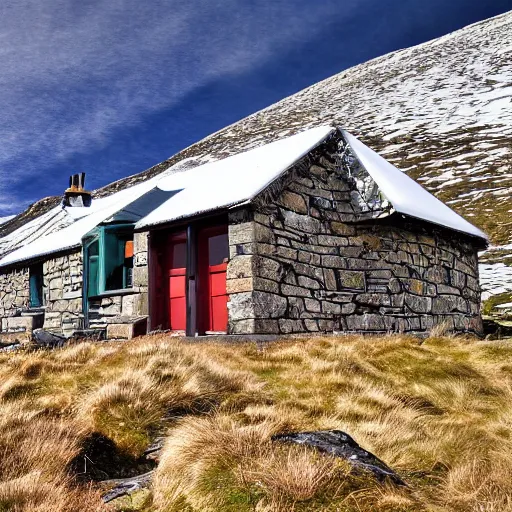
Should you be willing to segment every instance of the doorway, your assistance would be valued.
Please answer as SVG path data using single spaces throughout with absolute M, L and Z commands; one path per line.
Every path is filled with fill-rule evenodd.
M 227 333 L 228 315 L 227 305 L 228 299 L 226 287 L 226 275 L 229 256 L 229 245 L 227 225 L 221 225 L 201 229 L 198 233 L 198 328 L 199 334 L 220 333 Z
M 225 223 L 205 226 L 189 226 L 187 231 L 173 232 L 158 231 L 152 236 L 150 266 L 151 279 L 150 286 L 151 303 L 150 305 L 151 329 L 168 329 L 172 331 L 185 332 L 189 335 L 221 333 L 227 332 L 228 321 L 226 276 L 229 253 L 228 226 Z

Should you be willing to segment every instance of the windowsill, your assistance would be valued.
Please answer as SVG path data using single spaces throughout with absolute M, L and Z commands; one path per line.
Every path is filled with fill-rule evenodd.
M 118 296 L 129 295 L 137 293 L 139 293 L 139 289 L 137 288 L 126 288 L 128 289 L 124 289 L 112 290 L 106 291 L 100 294 L 88 297 L 88 299 L 93 299 L 109 297 L 114 296 Z
M 36 307 L 30 307 L 27 309 L 21 312 L 21 316 L 29 316 L 37 314 L 42 314 L 46 311 L 46 306 L 40 306 Z

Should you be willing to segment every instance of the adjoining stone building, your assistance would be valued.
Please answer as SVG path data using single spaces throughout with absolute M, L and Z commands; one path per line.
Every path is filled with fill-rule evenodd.
M 231 334 L 281 334 L 313 332 L 425 332 L 442 321 L 455 331 L 481 333 L 477 251 L 487 245 L 486 236 L 346 131 L 321 126 L 225 159 L 190 168 L 178 165 L 145 182 L 102 199 L 94 199 L 90 207 L 73 210 L 73 223 L 20 247 L 0 260 L 0 313 L 3 331 L 33 327 L 36 323 L 67 334 L 82 328 L 106 329 L 109 337 L 126 337 L 149 330 L 166 329 L 191 335 L 224 332 Z

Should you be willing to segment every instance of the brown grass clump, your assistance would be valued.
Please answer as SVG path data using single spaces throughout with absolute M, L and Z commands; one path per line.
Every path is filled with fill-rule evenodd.
M 235 512 L 335 511 L 352 512 L 417 511 L 484 512 L 512 511 L 512 346 L 504 342 L 492 342 L 446 336 L 440 330 L 423 342 L 408 336 L 316 338 L 283 342 L 258 349 L 256 345 L 188 344 L 163 336 L 144 337 L 127 343 L 81 344 L 50 352 L 0 354 L 0 512 L 106 511 L 95 486 L 84 483 L 94 475 L 77 474 L 93 464 L 101 478 L 111 478 L 138 471 L 138 459 L 155 436 L 167 437 L 148 499 L 116 505 L 112 509 L 169 512 Z M 376 481 L 366 473 L 353 473 L 346 462 L 304 447 L 273 443 L 271 435 L 292 430 L 341 429 L 396 470 L 409 485 L 402 488 Z M 100 453 L 90 450 L 92 440 L 100 441 Z M 101 450 L 111 450 L 103 457 Z
M 100 474 L 110 478 L 133 472 L 134 468 L 118 468 L 120 461 L 136 461 L 155 436 L 162 434 L 173 419 L 183 415 L 204 413 L 219 404 L 227 394 L 252 393 L 261 386 L 254 377 L 239 371 L 227 370 L 217 362 L 209 360 L 193 347 L 180 344 L 171 340 L 153 338 L 143 341 L 116 345 L 85 343 L 54 351 L 0 355 L 0 511 L 41 512 L 106 510 L 97 491 L 81 483 L 89 477 L 82 470 L 91 465 L 96 472 L 90 479 Z M 102 439 L 106 440 L 103 446 L 115 451 L 94 461 L 87 447 L 93 439 Z M 104 461 L 111 456 L 111 465 Z

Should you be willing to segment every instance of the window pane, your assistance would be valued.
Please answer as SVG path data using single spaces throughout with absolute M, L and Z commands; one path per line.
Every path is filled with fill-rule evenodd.
M 87 255 L 88 269 L 87 294 L 89 297 L 98 295 L 99 291 L 98 283 L 99 275 L 99 241 L 96 240 L 87 247 Z
M 225 259 L 229 258 L 229 243 L 227 234 L 220 234 L 209 238 L 209 266 L 217 265 L 223 263 Z
M 124 233 L 119 234 L 111 231 L 105 231 L 104 243 L 105 253 L 103 256 L 105 272 L 105 290 L 111 291 L 126 288 L 132 286 L 132 276 L 133 256 L 125 257 L 131 253 L 127 248 L 126 243 L 133 240 L 133 235 Z
M 179 268 L 186 268 L 186 242 L 178 243 L 173 244 L 172 253 L 172 267 L 170 267 L 174 269 Z

